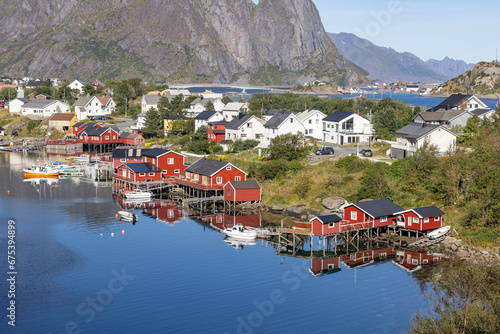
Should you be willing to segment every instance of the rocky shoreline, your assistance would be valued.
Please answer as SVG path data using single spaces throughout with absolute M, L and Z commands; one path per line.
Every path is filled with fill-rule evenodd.
M 456 257 L 468 264 L 475 265 L 479 264 L 482 265 L 500 265 L 500 253 L 495 253 L 493 254 L 486 250 L 472 250 L 467 247 L 462 245 L 463 241 L 452 236 L 447 236 L 443 241 L 443 242 L 430 249 L 441 251 L 445 254 L 451 257 Z

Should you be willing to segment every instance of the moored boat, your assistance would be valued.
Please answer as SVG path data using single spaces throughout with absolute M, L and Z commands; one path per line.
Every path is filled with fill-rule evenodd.
M 138 216 L 130 212 L 126 211 L 119 211 L 118 213 L 120 220 L 130 222 L 135 222 L 138 220 Z
M 225 229 L 221 231 L 229 237 L 238 239 L 249 240 L 253 240 L 257 239 L 257 232 L 254 230 L 250 230 L 240 224 L 238 224 L 231 227 L 225 228 Z
M 427 235 L 428 239 L 432 239 L 431 240 L 439 238 L 447 234 L 450 230 L 450 226 L 445 226 L 428 233 Z
M 37 178 L 44 177 L 57 176 L 59 175 L 59 171 L 47 166 L 41 166 L 35 165 L 30 168 L 23 169 L 25 178 Z
M 136 190 L 128 191 L 124 191 L 124 196 L 128 199 L 149 199 L 153 197 L 153 193 L 152 192 L 144 191 L 141 189 L 134 189 Z

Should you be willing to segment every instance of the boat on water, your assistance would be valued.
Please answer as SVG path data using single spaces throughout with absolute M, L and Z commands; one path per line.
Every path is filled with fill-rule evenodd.
M 43 183 L 45 183 L 49 185 L 55 185 L 58 183 L 59 179 L 59 177 L 57 176 L 49 176 L 47 177 L 42 177 L 44 178 L 36 177 L 32 177 L 23 179 L 23 182 L 27 183 L 31 183 L 33 185 L 39 185 Z
M 24 174 L 25 178 L 41 178 L 53 176 L 58 176 L 59 174 L 59 170 L 54 169 L 49 166 L 43 166 L 35 165 L 30 168 L 27 168 L 23 169 Z
M 428 239 L 432 239 L 431 240 L 440 238 L 440 237 L 444 236 L 449 233 L 450 229 L 450 226 L 445 226 L 428 233 L 427 235 Z
M 120 211 L 117 213 L 119 216 L 120 220 L 130 222 L 135 222 L 138 220 L 138 216 L 137 215 L 127 211 Z
M 235 239 L 246 240 L 253 240 L 257 239 L 257 231 L 249 229 L 240 224 L 236 224 L 236 225 L 226 228 L 221 231 L 227 236 Z
M 246 240 L 239 239 L 232 237 L 227 236 L 224 238 L 224 242 L 228 245 L 232 247 L 237 250 L 243 250 L 245 245 L 246 246 L 255 246 L 257 243 L 256 239 L 250 240 L 252 239 Z
M 50 167 L 55 170 L 63 170 L 74 169 L 77 167 L 73 165 L 63 164 L 62 163 L 58 161 L 55 161 L 51 163 Z
M 128 191 L 124 191 L 124 196 L 128 199 L 136 199 L 134 200 L 143 199 L 149 199 L 153 197 L 154 196 L 152 192 L 144 191 L 141 189 L 134 189 L 136 190 Z

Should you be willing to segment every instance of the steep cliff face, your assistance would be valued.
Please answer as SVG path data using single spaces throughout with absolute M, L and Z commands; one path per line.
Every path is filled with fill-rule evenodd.
M 317 10 L 311 0 L 260 0 L 258 6 L 250 0 L 112 0 L 108 1 L 84 0 L 5 0 L 4 9 L 0 11 L 0 71 L 13 76 L 28 75 L 115 79 L 133 76 L 139 76 L 147 80 L 226 82 L 237 80 L 258 83 L 295 83 L 304 78 L 310 78 L 357 83 L 366 81 L 365 72 L 342 57 L 324 30 Z

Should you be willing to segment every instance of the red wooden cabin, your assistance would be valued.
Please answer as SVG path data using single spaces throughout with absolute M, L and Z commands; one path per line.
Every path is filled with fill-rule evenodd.
M 125 163 L 117 167 L 114 177 L 128 181 L 139 182 L 157 181 L 161 181 L 161 170 L 155 166 L 150 163 L 133 163 L 125 164 Z
M 150 163 L 158 168 L 162 170 L 162 175 L 164 178 L 169 177 L 174 177 L 179 178 L 184 175 L 187 166 L 185 165 L 184 160 L 185 156 L 177 152 L 159 148 L 155 148 L 147 150 L 143 154 L 143 162 Z
M 317 216 L 310 220 L 312 224 L 312 233 L 316 235 L 327 235 L 340 232 L 340 225 L 342 220 L 339 216 L 335 214 L 327 215 Z
M 210 122 L 208 123 L 207 132 L 208 132 L 207 137 L 208 141 L 215 141 L 216 143 L 220 143 L 220 141 L 225 139 L 226 133 L 225 129 L 227 122 L 225 121 L 220 121 L 216 122 Z
M 232 181 L 244 181 L 246 178 L 246 173 L 229 163 L 204 158 L 199 160 L 185 169 L 186 175 L 186 180 L 204 186 L 208 186 L 214 189 L 222 189 L 227 182 Z
M 442 220 L 444 212 L 435 206 L 428 206 L 404 211 L 396 213 L 398 218 L 397 219 L 397 226 L 406 228 L 407 229 L 422 231 L 439 228 L 442 227 Z
M 120 165 L 127 163 L 138 163 L 143 162 L 142 154 L 149 149 L 133 148 L 115 148 L 112 153 L 113 167 L 115 169 Z
M 247 180 L 245 181 L 231 181 L 226 183 L 224 187 L 224 200 L 231 202 L 261 202 L 261 188 L 257 181 L 253 180 Z
M 120 142 L 125 145 L 136 146 L 144 145 L 145 141 L 145 140 L 142 136 L 142 135 L 135 133 L 124 132 L 120 133 L 119 138 Z
M 89 124 L 77 134 L 78 140 L 80 142 L 96 144 L 108 144 L 119 143 L 119 132 L 111 127 L 104 127 L 98 126 L 94 124 Z
M 344 215 L 343 220 L 351 224 L 363 224 L 372 227 L 379 227 L 391 225 L 397 221 L 397 213 L 405 210 L 399 206 L 386 198 L 385 199 L 371 200 L 369 201 L 357 202 L 350 204 L 344 208 Z

